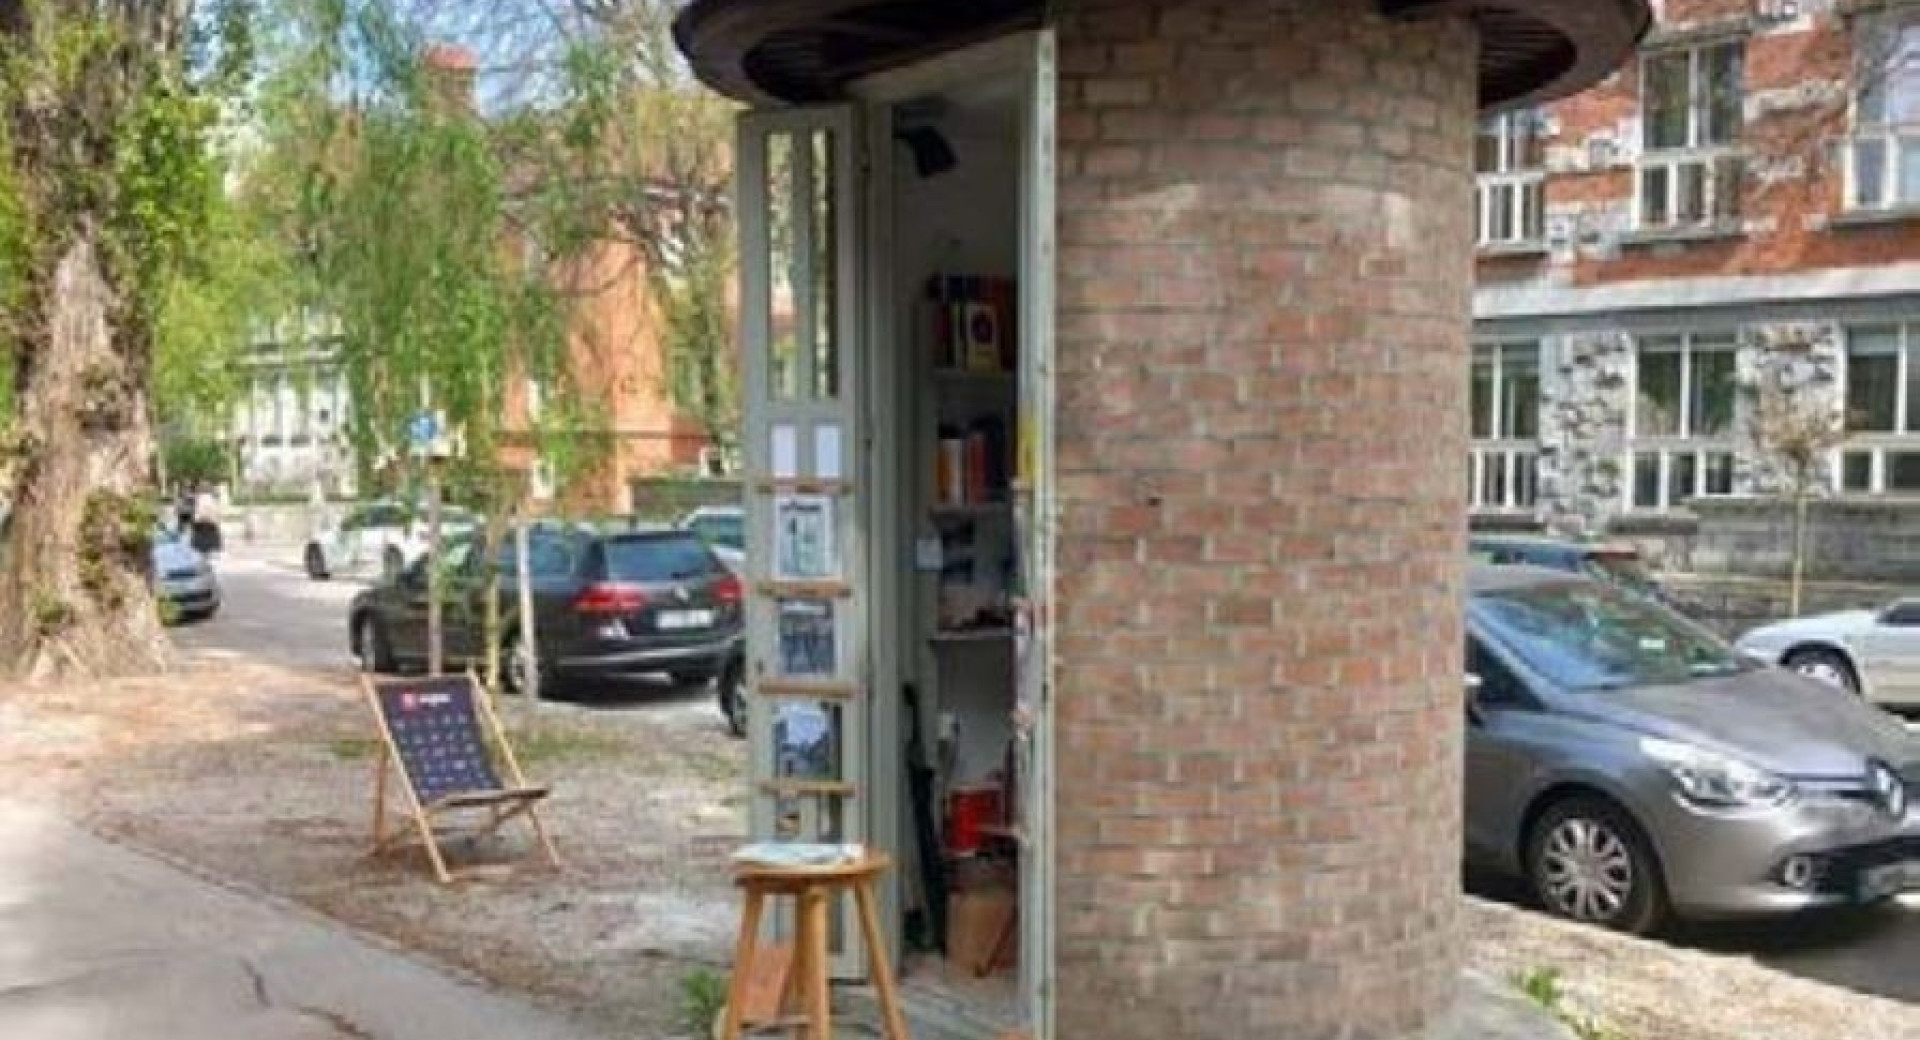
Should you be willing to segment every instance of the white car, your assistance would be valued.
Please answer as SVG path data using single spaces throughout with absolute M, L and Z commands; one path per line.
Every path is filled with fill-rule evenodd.
M 311 580 L 325 580 L 335 576 L 376 574 L 383 576 L 398 574 L 427 553 L 429 538 L 425 509 L 414 509 L 401 502 L 379 501 L 352 509 L 343 520 L 325 525 L 310 538 L 304 550 L 304 567 Z M 470 532 L 477 526 L 477 519 L 466 509 L 450 506 L 442 509 L 443 538 Z
M 1873 702 L 1910 709 L 1920 709 L 1920 598 L 1907 598 L 1879 610 L 1848 611 L 1784 621 L 1753 629 L 1738 640 L 1739 649 L 1801 674 L 1861 694 Z
M 681 519 L 675 526 L 698 535 L 727 566 L 737 574 L 743 573 L 745 561 L 745 527 L 744 508 L 734 505 L 714 505 L 696 508 Z

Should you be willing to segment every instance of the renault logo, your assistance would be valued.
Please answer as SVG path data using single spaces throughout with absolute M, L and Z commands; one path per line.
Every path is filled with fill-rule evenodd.
M 691 595 L 688 589 L 684 587 L 675 587 L 672 591 L 677 601 L 684 604 L 690 602 Z
M 1869 783 L 1881 804 L 1892 818 L 1899 819 L 1905 816 L 1908 800 L 1908 792 L 1901 778 L 1884 762 L 1872 762 L 1869 769 Z

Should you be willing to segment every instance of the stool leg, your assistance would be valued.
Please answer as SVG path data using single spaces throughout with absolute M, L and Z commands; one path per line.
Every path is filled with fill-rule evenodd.
M 812 978 L 811 923 L 807 913 L 804 891 L 794 894 L 794 924 L 792 940 L 792 955 L 781 998 L 782 1016 L 795 1012 L 805 1014 L 808 1010 L 808 980 Z
M 853 886 L 863 936 L 872 966 L 873 979 L 885 1026 L 887 1040 L 910 1040 L 897 991 L 892 966 L 880 927 L 876 903 L 870 882 L 862 881 Z
M 739 1040 L 746 996 L 748 991 L 763 909 L 763 895 L 757 890 L 747 889 L 740 932 L 738 937 L 722 1033 L 722 1040 Z
M 831 964 L 828 952 L 829 927 L 828 914 L 829 900 L 824 890 L 814 889 L 807 892 L 805 913 L 808 920 L 809 975 L 807 979 L 813 1040 L 833 1040 L 831 997 L 829 978 Z

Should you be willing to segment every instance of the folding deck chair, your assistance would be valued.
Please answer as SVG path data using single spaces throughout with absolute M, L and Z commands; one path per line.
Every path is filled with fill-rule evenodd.
M 373 818 L 373 855 L 381 855 L 406 840 L 407 824 L 387 828 L 389 774 L 397 770 L 405 803 L 438 882 L 450 883 L 464 871 L 450 871 L 440 845 L 439 819 L 450 814 L 484 811 L 487 819 L 465 836 L 477 841 L 493 834 L 510 821 L 524 817 L 550 865 L 557 868 L 561 862 L 536 809 L 550 792 L 527 783 L 502 726 L 475 677 L 466 675 L 375 681 L 363 675 L 361 685 L 375 716 L 384 748 L 377 765 Z

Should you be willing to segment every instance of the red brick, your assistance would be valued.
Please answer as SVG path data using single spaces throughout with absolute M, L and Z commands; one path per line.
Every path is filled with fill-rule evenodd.
M 1060 272 L 1056 457 L 1062 531 L 1092 544 L 1060 547 L 1058 813 L 1083 820 L 1059 837 L 1058 1035 L 1134 1040 L 1407 1035 L 1446 1004 L 1456 973 L 1461 535 L 1470 249 L 1461 203 L 1469 196 L 1474 75 L 1471 31 L 1460 22 L 1387 23 L 1372 0 L 1061 0 L 1056 9 L 1062 47 L 1105 60 L 1061 90 Z M 1391 227 L 1378 198 L 1408 199 L 1410 227 Z

